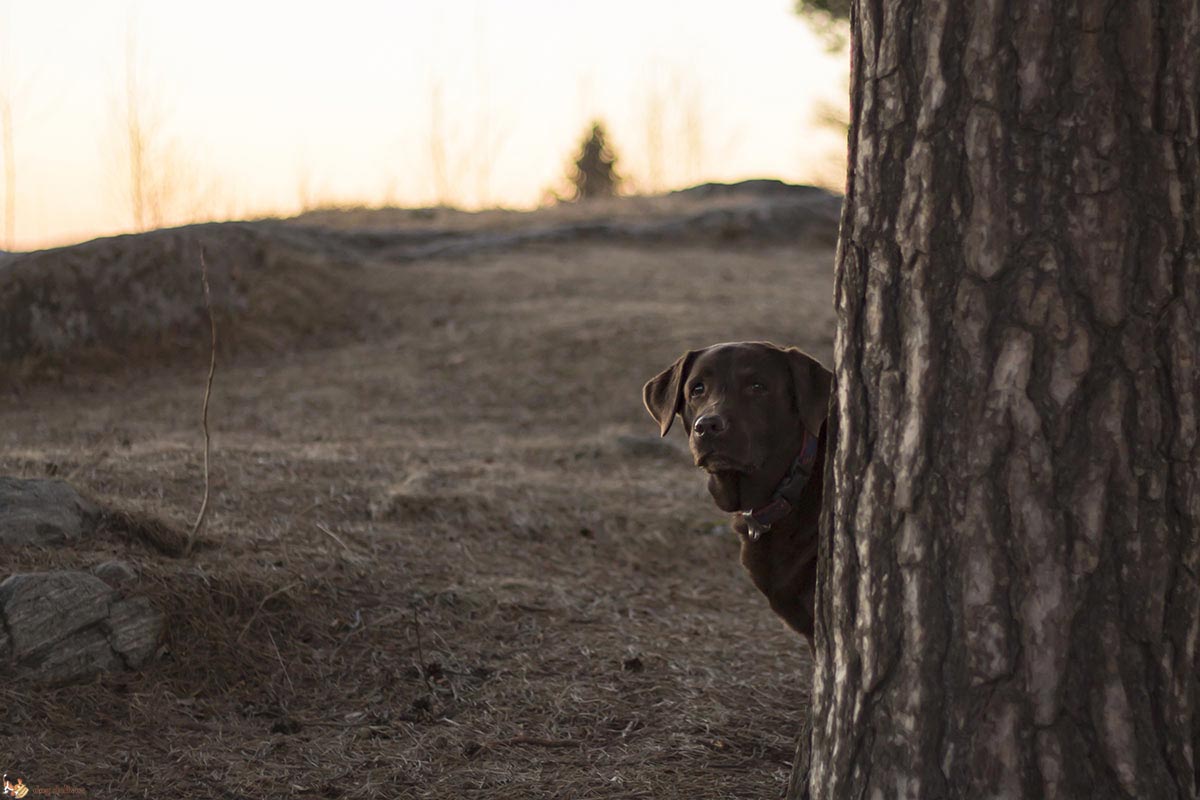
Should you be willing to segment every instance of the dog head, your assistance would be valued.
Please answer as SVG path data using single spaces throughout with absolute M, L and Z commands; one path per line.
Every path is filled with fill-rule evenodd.
M 678 415 L 685 426 L 695 464 L 709 473 L 708 488 L 719 508 L 731 512 L 763 505 L 787 472 L 803 443 L 804 430 L 817 437 L 826 416 L 831 386 L 831 373 L 810 356 L 795 348 L 783 348 L 763 341 L 720 344 L 687 353 L 645 385 L 643 392 L 644 405 L 659 424 L 664 437 Z

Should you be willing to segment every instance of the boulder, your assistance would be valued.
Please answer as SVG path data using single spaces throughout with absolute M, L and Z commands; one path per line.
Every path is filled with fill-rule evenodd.
M 0 583 L 0 663 L 17 676 L 42 682 L 65 683 L 84 679 L 99 672 L 141 667 L 154 653 L 164 628 L 164 616 L 144 597 L 124 598 L 98 577 L 84 572 L 58 571 L 12 575 Z
M 154 655 L 164 628 L 163 615 L 154 608 L 148 598 L 137 596 L 116 602 L 111 606 L 108 619 L 104 624 L 112 648 L 122 659 L 129 668 L 140 668 Z
M 92 567 L 91 572 L 111 587 L 115 589 L 120 589 L 126 585 L 136 582 L 138 578 L 138 571 L 130 562 L 119 560 L 110 560 Z
M 79 494 L 74 488 L 64 481 L 56 479 L 24 479 L 0 477 L 0 545 L 50 545 L 75 540 L 93 532 L 100 518 L 100 508 Z

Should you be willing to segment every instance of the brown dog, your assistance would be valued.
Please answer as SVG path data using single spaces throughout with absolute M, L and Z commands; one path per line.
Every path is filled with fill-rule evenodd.
M 762 342 L 725 343 L 686 353 L 644 386 L 643 397 L 646 408 L 659 423 L 664 437 L 678 414 L 684 422 L 695 464 L 708 473 L 708 490 L 721 510 L 733 513 L 732 526 L 741 539 L 741 559 L 759 590 L 765 594 L 773 610 L 812 644 L 818 522 L 822 500 L 824 455 L 826 447 L 825 423 L 831 387 L 831 372 L 800 350 Z

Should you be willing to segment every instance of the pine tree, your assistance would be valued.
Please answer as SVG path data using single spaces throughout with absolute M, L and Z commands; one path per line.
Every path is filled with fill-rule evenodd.
M 1007 0 L 989 4 L 855 2 L 852 10 L 850 163 L 835 274 L 835 385 L 825 482 L 830 493 L 821 527 L 810 739 L 803 742 L 790 797 L 839 798 L 1200 798 L 1196 765 L 1200 741 L 1200 166 L 1200 0 L 1141 2 Z
M 574 187 L 574 200 L 615 196 L 622 179 L 615 169 L 617 159 L 607 141 L 607 136 L 602 122 L 596 121 L 591 126 L 590 131 L 581 146 L 579 153 L 574 162 L 574 168 L 569 179 Z

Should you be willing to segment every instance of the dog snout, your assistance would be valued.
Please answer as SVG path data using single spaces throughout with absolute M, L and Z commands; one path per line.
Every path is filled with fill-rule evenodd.
M 728 425 L 724 417 L 718 414 L 712 413 L 705 414 L 696 419 L 693 427 L 695 435 L 699 437 L 711 437 L 724 433 L 727 429 Z

